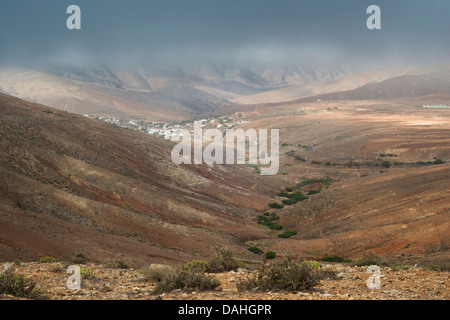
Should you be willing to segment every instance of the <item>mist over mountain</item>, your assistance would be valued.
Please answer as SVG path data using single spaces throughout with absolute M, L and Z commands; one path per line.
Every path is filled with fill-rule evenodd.
M 436 0 L 425 3 L 418 1 L 378 1 L 377 5 L 381 8 L 381 30 L 369 30 L 366 25 L 369 1 L 283 1 L 264 0 L 255 5 L 253 1 L 160 0 L 127 2 L 122 0 L 112 2 L 79 0 L 77 4 L 81 9 L 81 30 L 68 30 L 66 26 L 68 1 L 7 1 L 0 15 L 0 90 L 11 95 L 72 112 L 125 118 L 138 117 L 160 120 L 178 120 L 209 113 L 237 103 L 241 104 L 286 101 L 322 94 L 355 89 L 360 86 L 397 76 L 417 74 L 410 67 L 423 64 L 427 69 L 449 64 L 447 53 L 449 46 L 447 31 L 450 26 L 446 14 L 450 6 L 448 2 Z

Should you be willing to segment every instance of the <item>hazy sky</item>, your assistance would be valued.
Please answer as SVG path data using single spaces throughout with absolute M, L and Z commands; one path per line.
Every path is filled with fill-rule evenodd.
M 387 62 L 408 61 L 433 62 L 449 58 L 450 40 L 450 0 L 307 0 L 70 0 L 2 0 L 0 14 L 0 62 L 48 63 L 53 62 L 92 63 L 106 62 L 113 63 L 182 63 L 186 61 L 209 62 L 219 63 L 232 61 L 305 65 L 337 65 L 343 63 Z M 73 4 L 80 6 L 82 13 L 82 30 L 70 32 L 66 27 L 67 7 Z M 368 30 L 366 26 L 366 9 L 371 3 L 381 7 L 381 30 Z

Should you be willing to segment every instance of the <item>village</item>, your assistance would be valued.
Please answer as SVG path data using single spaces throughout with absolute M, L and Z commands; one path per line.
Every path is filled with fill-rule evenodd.
M 203 129 L 218 129 L 224 132 L 226 130 L 242 124 L 249 123 L 249 121 L 243 119 L 241 114 L 237 113 L 231 116 L 209 117 L 196 120 L 173 122 L 156 122 L 144 120 L 139 120 L 135 119 L 129 120 L 110 118 L 98 116 L 93 116 L 86 114 L 83 116 L 93 119 L 102 121 L 116 125 L 120 127 L 140 131 L 152 135 L 154 135 L 167 140 L 171 140 L 171 138 L 179 135 L 180 130 L 192 130 L 194 127 L 194 123 L 201 123 Z

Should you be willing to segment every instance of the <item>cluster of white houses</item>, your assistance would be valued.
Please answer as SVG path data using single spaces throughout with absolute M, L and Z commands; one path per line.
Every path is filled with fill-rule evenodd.
M 202 119 L 189 124 L 188 122 L 181 124 L 172 124 L 153 122 L 148 122 L 137 120 L 123 120 L 96 116 L 92 116 L 85 114 L 84 116 L 116 125 L 120 127 L 127 128 L 148 133 L 149 134 L 159 136 L 169 140 L 173 137 L 179 135 L 179 130 L 184 129 L 192 129 L 194 123 L 200 123 L 204 126 L 208 126 L 210 128 L 216 128 L 218 129 L 228 127 L 232 127 L 249 122 L 244 120 L 236 121 L 236 120 L 227 118 L 228 121 L 224 122 L 223 119 Z

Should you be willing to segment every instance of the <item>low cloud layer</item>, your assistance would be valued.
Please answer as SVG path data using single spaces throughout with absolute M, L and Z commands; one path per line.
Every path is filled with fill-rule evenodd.
M 329 66 L 346 64 L 442 63 L 447 62 L 450 45 L 448 33 L 450 29 L 450 2 L 445 0 L 422 1 L 418 0 L 348 0 L 344 1 L 320 0 L 316 1 L 260 0 L 143 0 L 123 1 L 89 0 L 63 1 L 3 0 L 0 15 L 0 63 L 24 63 L 32 65 L 46 63 L 96 64 L 101 63 L 159 65 L 170 65 L 188 63 L 240 63 Z M 66 27 L 66 8 L 72 4 L 80 6 L 82 13 L 82 30 L 70 32 Z M 382 30 L 371 30 L 366 29 L 366 8 L 372 4 L 380 5 Z

